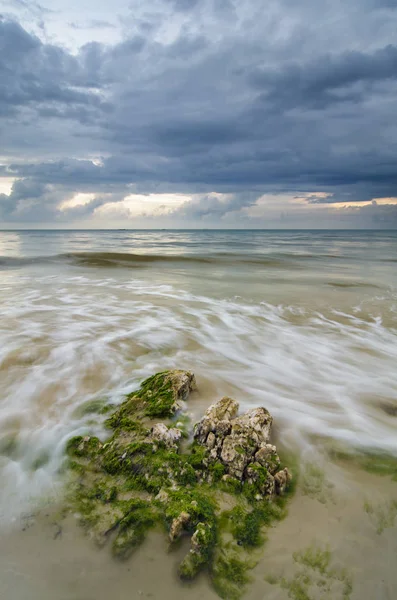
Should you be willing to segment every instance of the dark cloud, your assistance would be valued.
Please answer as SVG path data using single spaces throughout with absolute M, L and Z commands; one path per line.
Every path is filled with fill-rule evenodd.
M 46 194 L 50 191 L 48 186 L 40 182 L 33 180 L 22 179 L 16 181 L 13 185 L 10 195 L 0 194 L 0 218 L 6 221 L 13 221 L 24 220 L 26 215 L 28 221 L 32 220 L 34 221 L 39 220 L 44 214 L 48 217 L 48 211 L 45 206 L 45 202 Z M 51 213 L 55 208 L 55 206 L 51 206 Z
M 7 115 L 13 114 L 18 119 L 30 120 L 35 118 L 35 112 L 44 117 L 53 116 L 59 117 L 70 116 L 76 120 L 85 120 L 89 109 L 93 115 L 110 110 L 110 104 L 88 88 L 99 86 L 98 82 L 85 76 L 84 67 L 74 56 L 59 47 L 43 43 L 35 36 L 31 35 L 15 22 L 0 20 L 0 112 Z M 82 109 L 69 115 L 70 109 L 77 107 Z M 6 127 L 13 124 L 3 123 Z M 25 113 L 30 108 L 32 113 Z
M 270 0 L 265 6 L 258 0 L 229 1 L 158 0 L 150 10 L 137 0 L 131 4 L 134 17 L 125 21 L 125 37 L 115 45 L 91 40 L 74 53 L 59 45 L 46 43 L 13 20 L 0 20 L 0 117 L 1 153 L 7 165 L 0 175 L 18 178 L 10 196 L 1 196 L 2 216 L 28 214 L 35 205 L 35 214 L 60 219 L 59 203 L 77 192 L 94 193 L 96 200 L 74 210 L 75 218 L 88 216 L 112 194 L 111 201 L 117 203 L 132 185 L 141 193 L 172 191 L 198 194 L 189 205 L 183 205 L 179 214 L 189 219 L 216 218 L 252 205 L 262 193 L 329 193 L 308 198 L 308 204 L 331 204 L 345 200 L 350 202 L 397 196 L 397 50 L 393 20 L 395 1 L 354 0 L 344 7 L 329 2 Z M 72 28 L 82 29 L 112 27 L 110 20 L 72 21 Z M 221 199 L 210 192 L 234 195 Z M 385 207 L 373 206 L 377 215 Z M 372 212 L 363 213 L 373 222 Z
M 322 56 L 302 65 L 298 63 L 289 63 L 281 69 L 256 69 L 249 76 L 250 83 L 256 88 L 263 91 L 262 101 L 271 103 L 279 110 L 304 107 L 321 110 L 334 103 L 356 103 L 366 101 L 370 90 L 367 84 L 373 84 L 391 79 L 397 80 L 397 46 L 388 45 L 371 53 L 352 51 Z

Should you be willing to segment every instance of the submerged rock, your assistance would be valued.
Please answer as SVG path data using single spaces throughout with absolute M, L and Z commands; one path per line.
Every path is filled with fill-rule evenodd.
M 269 443 L 272 417 L 265 408 L 256 408 L 238 416 L 239 404 L 227 396 L 209 407 L 202 419 L 194 426 L 194 441 L 188 449 L 182 445 L 183 421 L 176 425 L 170 419 L 182 406 L 195 386 L 194 375 L 188 371 L 173 370 L 157 374 L 143 382 L 139 390 L 131 394 L 104 422 L 111 432 L 104 443 L 96 437 L 80 436 L 68 441 L 69 468 L 76 474 L 75 483 L 69 494 L 69 503 L 92 538 L 101 546 L 111 539 L 113 555 L 125 560 L 144 539 L 148 530 L 157 524 L 166 528 L 171 545 L 183 535 L 191 535 L 191 548 L 179 566 L 180 578 L 191 579 L 208 564 L 217 590 L 222 587 L 222 577 L 226 578 L 224 532 L 232 533 L 236 553 L 244 546 L 257 545 L 261 542 L 260 528 L 283 515 L 277 495 L 285 494 L 292 476 L 287 468 L 281 469 L 276 447 Z M 220 506 L 225 503 L 234 507 L 229 513 L 221 513 Z

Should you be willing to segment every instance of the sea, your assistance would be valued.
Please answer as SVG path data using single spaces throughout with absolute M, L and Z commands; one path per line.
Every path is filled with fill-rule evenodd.
M 280 444 L 300 456 L 322 459 L 322 449 L 330 443 L 345 449 L 374 451 L 397 457 L 397 231 L 219 230 L 28 230 L 0 231 L 0 543 L 21 526 L 21 519 L 62 491 L 65 442 L 72 436 L 87 433 L 101 435 L 102 424 L 89 408 L 97 401 L 118 403 L 147 376 L 170 367 L 194 371 L 200 394 L 187 406 L 193 418 L 199 418 L 210 403 L 227 394 L 238 400 L 242 409 L 264 405 L 273 415 Z M 15 559 L 5 578 L 5 600 L 29 598 L 74 599 L 102 598 L 106 585 L 90 595 L 95 586 L 87 573 L 81 587 L 72 593 L 64 582 L 45 589 L 33 566 L 25 587 L 16 585 L 15 572 L 26 575 L 28 561 L 16 568 L 22 552 L 16 541 Z M 371 525 L 370 513 L 362 509 L 366 489 L 385 487 L 382 503 L 394 496 L 383 478 L 364 482 L 358 475 L 343 476 L 332 469 L 335 503 L 325 514 L 329 516 L 340 505 L 339 519 L 349 521 L 346 496 L 353 478 L 363 493 L 358 510 L 366 527 Z M 367 581 L 365 573 L 358 577 L 360 598 L 396 598 L 397 590 L 390 582 L 391 570 Z M 161 591 L 150 590 L 150 577 L 142 593 L 160 598 L 177 597 L 175 582 Z M 316 499 L 304 498 L 306 512 L 295 519 L 312 519 Z M 273 597 L 262 576 L 255 598 Z M 205 586 L 185 597 L 212 598 Z M 359 539 L 367 541 L 364 524 Z

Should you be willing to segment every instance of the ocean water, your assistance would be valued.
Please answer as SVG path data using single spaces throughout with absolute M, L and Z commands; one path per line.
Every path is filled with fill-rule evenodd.
M 194 370 L 201 396 L 189 406 L 193 416 L 200 416 L 206 405 L 223 395 L 233 395 L 244 409 L 262 404 L 273 413 L 283 444 L 310 451 L 320 440 L 329 439 L 354 447 L 377 449 L 397 455 L 397 232 L 377 231 L 14 231 L 0 232 L 0 526 L 9 524 L 41 498 L 53 493 L 60 481 L 64 447 L 68 437 L 88 431 L 99 433 L 101 426 L 86 407 L 93 400 L 118 402 L 146 376 L 169 367 Z

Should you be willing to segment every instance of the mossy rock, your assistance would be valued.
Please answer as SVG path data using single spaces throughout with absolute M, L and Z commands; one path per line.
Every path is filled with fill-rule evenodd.
M 261 496 L 268 474 L 265 467 L 250 463 L 250 481 L 240 481 L 229 475 L 224 464 L 211 458 L 209 449 L 196 441 L 188 447 L 182 441 L 182 436 L 173 416 L 194 387 L 194 376 L 189 371 L 166 371 L 149 378 L 106 418 L 105 424 L 109 431 L 109 438 L 102 440 L 96 437 L 78 436 L 69 440 L 66 448 L 72 483 L 68 490 L 69 507 L 80 516 L 80 521 L 90 536 L 100 545 L 110 541 L 114 557 L 127 560 L 135 549 L 142 544 L 149 530 L 157 526 L 169 535 L 170 544 L 174 544 L 182 535 L 191 536 L 191 547 L 179 566 L 180 578 L 191 580 L 203 569 L 207 569 L 216 590 L 222 598 L 238 598 L 249 580 L 248 571 L 251 565 L 245 555 L 246 549 L 260 546 L 265 540 L 264 528 L 285 515 L 285 497 L 269 501 Z M 164 438 L 155 436 L 155 431 L 164 433 Z M 231 507 L 230 511 L 221 510 L 225 505 Z M 169 437 L 177 441 L 169 446 Z M 182 428 L 187 424 L 182 414 Z M 163 424 L 159 427 L 159 418 Z
M 116 427 L 121 426 L 125 427 L 129 425 L 128 421 L 133 414 L 140 414 L 149 417 L 158 417 L 163 418 L 172 416 L 180 409 L 181 403 L 187 399 L 190 393 L 195 387 L 195 377 L 190 371 L 174 370 L 162 372 L 152 376 L 145 380 L 137 391 L 129 395 L 126 402 L 112 416 L 108 421 L 109 426 Z M 123 425 L 122 421 L 124 418 L 128 420 Z

